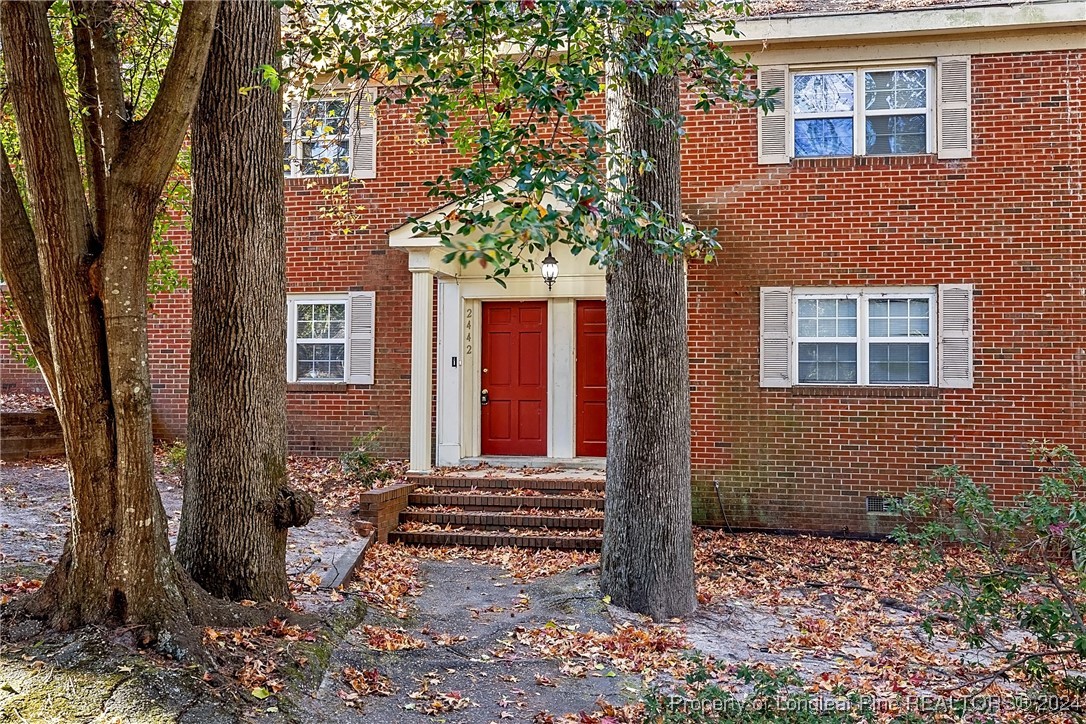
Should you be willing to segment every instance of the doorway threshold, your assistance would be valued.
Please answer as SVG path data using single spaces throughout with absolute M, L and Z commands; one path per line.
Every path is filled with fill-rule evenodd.
M 513 468 L 555 468 L 563 470 L 596 470 L 603 471 L 606 467 L 606 458 L 596 457 L 554 458 L 542 456 L 488 456 L 461 458 L 459 465 L 463 466 L 484 465 Z

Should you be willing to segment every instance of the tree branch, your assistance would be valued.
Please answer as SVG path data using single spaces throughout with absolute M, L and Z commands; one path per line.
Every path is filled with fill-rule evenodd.
M 120 65 L 120 51 L 116 42 L 115 0 L 81 0 L 75 4 L 76 16 L 76 31 L 82 30 L 88 40 L 96 93 L 92 100 L 100 127 L 102 143 L 107 159 L 115 155 L 123 128 L 131 121 L 131 111 L 125 101 Z
M 78 264 L 87 256 L 91 229 L 81 173 L 72 136 L 67 101 L 55 54 L 51 30 L 47 14 L 48 3 L 5 0 L 0 3 L 0 45 L 3 51 L 9 91 L 15 110 L 23 156 L 26 162 L 28 184 L 40 233 L 51 237 L 47 246 L 63 264 Z M 43 287 L 48 269 L 42 268 Z M 46 259 L 40 258 L 39 263 L 46 267 Z
M 184 137 L 201 85 L 203 72 L 209 51 L 219 0 L 186 0 L 179 23 L 173 50 L 158 92 L 150 110 L 143 119 L 129 126 L 122 143 L 123 149 L 114 161 L 115 173 L 138 178 L 145 187 L 159 193 L 173 166 Z
M 34 233 L 4 148 L 0 144 L 0 225 L 3 229 L 0 239 L 0 267 L 31 349 L 45 376 L 50 389 L 54 389 L 55 372 L 45 309 L 45 298 Z
M 80 106 L 85 112 L 81 114 L 84 139 L 84 147 L 90 191 L 90 210 L 96 234 L 99 238 L 104 229 L 106 204 L 104 199 L 106 179 L 106 162 L 98 84 L 94 64 L 93 42 L 90 30 L 85 2 L 77 2 L 74 6 L 75 12 L 72 19 L 75 57 L 80 95 Z

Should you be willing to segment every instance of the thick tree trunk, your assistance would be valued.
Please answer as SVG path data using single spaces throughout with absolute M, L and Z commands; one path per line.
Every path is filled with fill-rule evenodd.
M 185 494 L 176 554 L 193 578 L 212 594 L 230 599 L 285 599 L 288 595 L 285 559 L 287 526 L 307 523 L 313 502 L 286 489 L 285 261 L 281 94 L 263 86 L 242 94 L 238 89 L 260 85 L 259 66 L 278 65 L 279 11 L 267 0 L 252 2 L 230 1 L 221 6 L 206 72 L 192 126 L 193 200 L 193 256 L 191 349 Z
M 72 499 L 72 529 L 62 558 L 38 595 L 28 601 L 25 610 L 63 628 L 98 622 L 144 625 L 156 633 L 186 624 L 197 593 L 170 554 L 165 514 L 154 482 L 146 328 L 146 274 L 153 216 L 163 184 L 175 158 L 194 96 L 184 91 L 184 80 L 202 72 L 215 4 L 185 12 L 178 34 L 178 46 L 160 92 L 157 121 L 128 126 L 133 152 L 120 145 L 120 131 L 100 147 L 101 161 L 111 160 L 94 191 L 100 215 L 93 219 L 86 199 L 47 15 L 48 3 L 0 3 L 0 34 L 33 206 L 34 228 L 18 223 L 0 255 L 6 273 L 17 266 L 21 273 L 10 278 L 20 317 L 39 329 L 43 310 L 47 340 L 38 332 L 29 336 L 37 358 L 51 366 L 46 372 L 64 434 Z M 5 159 L 3 204 L 5 221 L 26 216 Z M 36 255 L 38 280 L 34 281 L 32 254 Z M 38 309 L 25 300 L 41 299 Z M 101 25 L 92 32 L 109 32 Z
M 607 484 L 600 588 L 616 604 L 659 620 L 689 614 L 696 606 L 693 572 L 690 472 L 690 421 L 685 268 L 683 258 L 669 259 L 655 252 L 645 241 L 633 238 L 607 274 L 608 432 Z M 678 115 L 680 86 L 676 76 L 650 76 L 646 81 L 630 74 L 608 93 L 608 125 L 618 132 L 620 148 L 629 154 L 643 150 L 656 162 L 653 172 L 629 174 L 630 191 L 647 205 L 657 203 L 674 228 L 681 220 L 679 137 L 672 125 L 651 123 L 651 108 L 659 109 L 665 117 Z

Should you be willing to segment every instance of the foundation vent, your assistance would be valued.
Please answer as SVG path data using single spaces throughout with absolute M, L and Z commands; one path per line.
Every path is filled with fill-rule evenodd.
M 893 515 L 892 507 L 896 502 L 900 502 L 899 498 L 879 496 L 868 496 L 866 499 L 866 513 L 876 515 Z

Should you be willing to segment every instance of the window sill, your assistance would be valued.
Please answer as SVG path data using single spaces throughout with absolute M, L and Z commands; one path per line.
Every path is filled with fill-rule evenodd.
M 285 182 L 290 182 L 312 184 L 319 184 L 336 185 L 353 180 L 349 173 L 347 174 L 331 174 L 309 175 L 298 175 L 284 174 L 284 178 Z
M 312 382 L 287 382 L 287 393 L 299 392 L 316 393 L 345 393 L 348 389 L 348 383 L 344 382 L 324 382 L 320 383 Z
M 874 398 L 887 398 L 891 399 L 914 398 L 927 398 L 932 399 L 940 397 L 940 388 L 932 386 L 843 386 L 811 385 L 813 386 L 794 386 L 789 388 L 793 396 L 804 397 Z
M 796 168 L 844 168 L 873 167 L 934 166 L 940 161 L 935 153 L 927 154 L 909 154 L 882 156 L 848 156 L 792 158 L 789 163 Z

